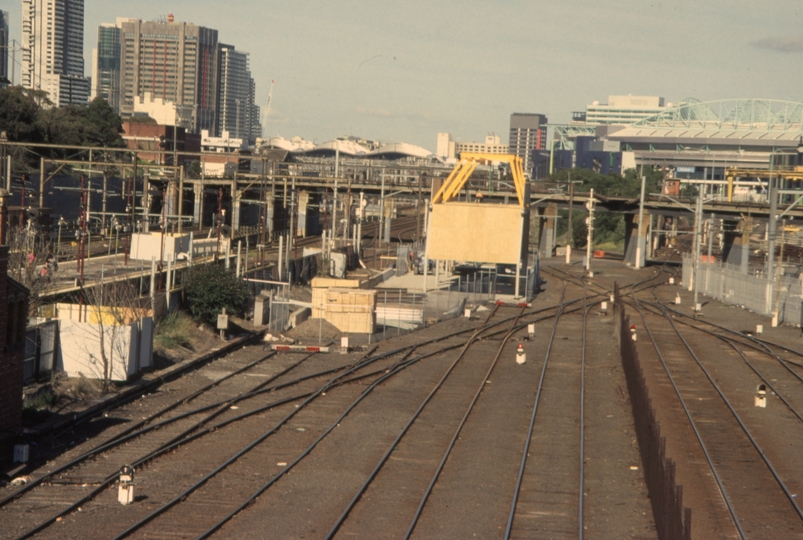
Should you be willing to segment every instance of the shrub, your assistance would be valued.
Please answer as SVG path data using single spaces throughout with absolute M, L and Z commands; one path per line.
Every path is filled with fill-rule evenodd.
M 190 272 L 186 291 L 187 299 L 192 316 L 197 320 L 215 326 L 218 316 L 225 306 L 227 313 L 234 315 L 242 315 L 249 297 L 249 292 L 244 282 L 235 276 L 233 272 L 229 271 L 217 264 L 195 265 Z

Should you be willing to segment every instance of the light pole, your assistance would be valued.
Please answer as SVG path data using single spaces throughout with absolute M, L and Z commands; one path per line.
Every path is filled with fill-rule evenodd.
M 119 234 L 121 227 L 116 218 L 114 218 L 114 226 L 116 235 L 115 246 L 115 256 L 119 255 L 118 254 L 119 242 Z
M 61 216 L 58 222 L 58 228 L 57 247 L 57 251 L 56 255 L 57 259 L 61 252 L 60 250 L 61 234 L 62 226 L 66 225 L 66 223 L 63 217 L 64 216 Z

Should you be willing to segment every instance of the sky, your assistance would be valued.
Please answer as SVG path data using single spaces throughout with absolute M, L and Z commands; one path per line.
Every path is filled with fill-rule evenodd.
M 437 132 L 449 132 L 457 142 L 481 141 L 492 132 L 506 142 L 511 112 L 543 113 L 553 123 L 569 122 L 572 111 L 581 111 L 593 101 L 606 102 L 609 95 L 658 95 L 673 103 L 690 96 L 704 101 L 735 98 L 757 98 L 803 101 L 803 3 L 799 0 L 682 0 L 655 2 L 648 0 L 529 0 L 393 0 L 126 0 L 85 0 L 85 67 L 89 75 L 99 25 L 123 17 L 156 20 L 173 13 L 174 19 L 219 30 L 219 40 L 250 54 L 251 71 L 256 83 L 257 103 L 264 107 L 272 79 L 275 85 L 265 133 L 270 136 L 301 137 L 319 143 L 347 134 L 388 142 L 407 142 L 435 151 Z M 20 39 L 21 0 L 1 0 L 0 9 L 9 11 L 11 38 Z

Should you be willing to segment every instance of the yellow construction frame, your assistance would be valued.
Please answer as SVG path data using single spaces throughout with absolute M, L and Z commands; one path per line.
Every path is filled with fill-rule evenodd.
M 433 197 L 433 203 L 440 203 L 447 202 L 455 198 L 468 180 L 480 161 L 494 161 L 506 163 L 510 165 L 513 180 L 520 207 L 525 208 L 524 194 L 526 181 L 524 177 L 521 157 L 509 154 L 466 153 L 462 153 L 459 162 Z
M 766 169 L 754 169 L 732 168 L 727 168 L 725 174 L 727 182 L 727 201 L 732 202 L 734 183 L 735 178 L 767 178 L 774 177 L 782 180 L 799 181 L 803 181 L 803 167 L 797 166 L 792 170 L 784 169 L 771 171 Z

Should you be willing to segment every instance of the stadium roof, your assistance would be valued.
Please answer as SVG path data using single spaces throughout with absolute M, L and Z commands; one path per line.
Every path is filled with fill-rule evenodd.
M 794 144 L 803 136 L 803 103 L 773 100 L 752 99 L 725 100 L 704 102 L 694 99 L 687 99 L 655 116 L 639 120 L 618 130 L 610 130 L 607 137 L 613 140 L 656 139 L 683 142 L 748 146 L 788 146 Z
M 384 159 L 399 159 L 407 157 L 422 158 L 426 158 L 432 155 L 432 152 L 422 147 L 406 143 L 391 143 L 383 146 L 369 153 L 368 156 Z

